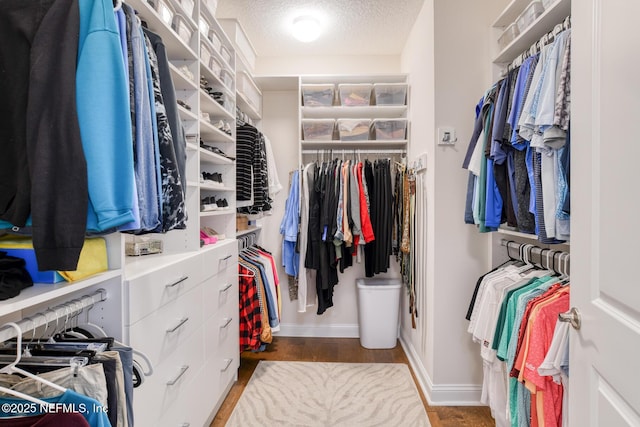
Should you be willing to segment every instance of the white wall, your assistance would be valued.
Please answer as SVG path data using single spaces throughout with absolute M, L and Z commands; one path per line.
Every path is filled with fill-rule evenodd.
M 405 322 L 402 330 L 408 349 L 424 368 L 423 381 L 431 402 L 435 404 L 478 403 L 481 380 L 481 363 L 477 346 L 472 344 L 466 330 L 468 322 L 464 319 L 477 277 L 487 271 L 488 237 L 479 234 L 473 226 L 465 225 L 463 220 L 467 174 L 461 167 L 473 126 L 475 105 L 491 82 L 490 46 L 491 40 L 490 26 L 503 5 L 504 1 L 478 2 L 467 0 L 427 0 L 418 18 L 402 56 L 402 71 L 411 74 L 412 91 L 411 102 L 412 136 L 410 154 L 414 155 L 426 151 L 428 155 L 427 189 L 428 195 L 427 260 L 428 276 L 421 292 L 428 292 L 427 331 L 411 330 L 410 323 Z M 442 126 L 455 127 L 458 140 L 454 147 L 437 146 L 435 139 L 437 128 Z
M 255 75 L 267 75 L 280 76 L 303 75 L 334 74 L 341 75 L 364 74 L 392 74 L 400 72 L 400 56 L 380 55 L 374 55 L 366 56 L 311 56 L 289 57 L 257 57 Z

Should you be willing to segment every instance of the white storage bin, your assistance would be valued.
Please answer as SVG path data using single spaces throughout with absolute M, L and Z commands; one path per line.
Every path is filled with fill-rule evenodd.
M 308 141 L 325 141 L 332 140 L 335 126 L 335 119 L 302 119 L 303 140 Z
M 195 6 L 194 0 L 176 0 L 176 1 L 180 6 L 184 12 L 187 17 L 191 18 L 193 15 L 194 6 Z
M 375 83 L 373 87 L 375 95 L 376 105 L 406 105 L 407 83 Z
M 156 0 L 156 9 L 161 19 L 167 26 L 171 27 L 175 15 L 175 11 L 173 5 L 167 0 Z
M 375 137 L 376 140 L 402 140 L 406 139 L 407 119 L 374 119 L 372 124 Z
M 208 20 L 202 16 L 200 16 L 199 19 L 198 23 L 199 25 L 199 29 L 201 33 L 204 37 L 207 37 L 209 33 L 210 29 L 210 24 Z
M 370 133 L 371 119 L 337 119 L 340 141 L 357 141 L 368 140 Z
M 363 347 L 370 349 L 387 349 L 396 347 L 398 335 L 401 283 L 400 279 L 384 279 L 358 278 L 356 282 L 358 291 L 358 315 L 360 342 Z
M 200 44 L 200 57 L 201 63 L 207 66 L 208 67 L 210 67 L 210 64 L 213 57 L 213 53 L 211 48 L 210 47 L 207 43 L 201 41 Z
M 222 42 L 218 34 L 215 30 L 212 29 L 208 31 L 208 38 L 211 42 L 213 44 L 214 50 L 219 51 L 222 46 Z
M 358 84 L 339 84 L 338 87 L 341 104 L 343 106 L 366 106 L 370 105 L 371 99 L 372 84 L 364 83 Z
M 301 86 L 303 101 L 303 105 L 312 107 L 315 106 L 332 106 L 333 104 L 335 86 L 332 84 L 306 84 Z
M 188 45 L 190 42 L 194 30 L 191 25 L 183 15 L 179 14 L 175 14 L 173 20 L 172 27 L 176 32 L 184 43 Z
M 221 72 L 220 76 L 222 81 L 227 88 L 232 89 L 233 87 L 233 83 L 234 77 L 232 73 L 225 69 L 222 69 Z
M 222 69 L 223 69 L 222 65 L 218 59 L 214 56 L 212 55 L 208 64 L 209 67 L 214 74 L 216 76 L 221 78 L 222 80 Z
M 516 22 L 519 32 L 521 33 L 533 23 L 544 11 L 544 7 L 540 1 L 532 1 L 516 20 Z
M 513 23 L 507 27 L 499 38 L 498 43 L 500 49 L 504 49 L 506 47 L 519 35 L 519 31 L 516 23 Z
M 256 86 L 252 79 L 246 72 L 242 71 L 238 71 L 237 74 L 238 75 L 237 82 L 237 91 L 245 95 L 247 100 L 256 110 L 260 111 L 261 101 L 262 96 L 259 90 Z
M 231 54 L 229 50 L 226 46 L 222 45 L 220 48 L 220 53 L 223 59 L 229 64 L 231 64 Z
M 558 0 L 542 0 L 542 5 L 544 9 L 545 10 L 546 10 L 553 4 Z

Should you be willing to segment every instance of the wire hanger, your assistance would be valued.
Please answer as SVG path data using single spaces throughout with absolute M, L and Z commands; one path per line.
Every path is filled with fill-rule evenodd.
M 13 322 L 9 322 L 4 325 L 4 327 L 11 327 L 15 329 L 17 333 L 16 358 L 12 363 L 4 367 L 0 368 L 0 373 L 12 374 L 17 373 L 35 380 L 63 393 L 67 391 L 67 389 L 61 386 L 15 366 L 20 362 L 22 355 L 22 331 L 19 325 Z M 44 402 L 47 406 L 48 403 Z

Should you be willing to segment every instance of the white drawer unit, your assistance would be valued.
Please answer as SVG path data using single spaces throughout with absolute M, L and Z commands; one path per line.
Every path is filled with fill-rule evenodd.
M 193 288 L 201 282 L 201 257 L 197 253 L 186 257 L 177 262 L 167 265 L 160 264 L 159 268 L 148 273 L 125 282 L 129 308 L 127 325 L 133 324 Z
M 236 270 L 228 269 L 226 271 L 208 279 L 203 282 L 203 307 L 204 317 L 207 318 L 219 312 L 221 308 L 236 303 L 236 312 L 238 309 L 237 303 L 238 293 L 238 278 Z
M 201 269 L 202 267 L 202 278 L 207 278 L 215 275 L 219 272 L 227 269 L 233 266 L 237 269 L 237 244 L 235 240 L 220 243 L 209 247 L 203 252 Z

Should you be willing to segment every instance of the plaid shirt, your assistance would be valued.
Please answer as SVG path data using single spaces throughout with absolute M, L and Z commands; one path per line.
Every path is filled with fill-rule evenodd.
M 262 319 L 259 300 L 254 277 L 249 277 L 254 273 L 239 264 L 239 314 L 240 318 L 239 327 L 240 331 L 239 335 L 240 350 L 241 352 L 247 349 L 256 350 L 260 347 L 261 343 Z

